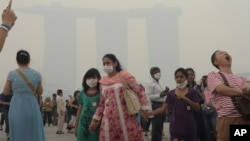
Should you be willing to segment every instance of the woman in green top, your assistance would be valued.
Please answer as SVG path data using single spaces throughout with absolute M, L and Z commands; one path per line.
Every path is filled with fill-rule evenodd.
M 77 141 L 98 141 L 99 139 L 99 130 L 94 131 L 93 133 L 89 132 L 88 128 L 94 114 L 100 98 L 100 87 L 98 82 L 101 78 L 100 74 L 98 70 L 94 68 L 91 68 L 85 73 L 82 84 L 83 89 L 80 93 L 80 97 L 78 101 L 79 106 L 77 112 L 75 134 L 77 138 Z

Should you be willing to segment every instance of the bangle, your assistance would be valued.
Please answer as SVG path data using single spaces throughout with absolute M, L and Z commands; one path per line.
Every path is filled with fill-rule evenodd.
M 7 32 L 10 31 L 11 27 L 7 24 L 2 23 L 0 26 L 0 27 L 4 28 Z
M 0 24 L 0 28 L 4 29 L 7 33 L 9 32 L 8 28 L 5 27 L 1 25 Z

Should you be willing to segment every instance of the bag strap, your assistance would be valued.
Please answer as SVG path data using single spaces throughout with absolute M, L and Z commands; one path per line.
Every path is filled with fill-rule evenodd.
M 226 86 L 230 87 L 230 86 L 226 78 L 223 73 L 219 72 L 219 73 L 223 80 Z
M 219 72 L 219 73 L 223 80 L 225 85 L 229 87 L 230 87 L 230 86 L 226 78 L 223 73 Z M 237 96 L 233 96 L 232 98 L 231 96 L 231 99 L 235 107 L 238 108 L 237 104 L 238 106 L 236 99 Z
M 21 77 L 33 92 L 36 97 L 37 97 L 36 93 L 36 89 L 32 84 L 28 78 L 26 76 L 20 69 L 16 69 L 16 71 Z
M 125 81 L 121 74 L 121 72 L 119 72 L 119 76 L 123 86 L 124 87 L 127 89 L 130 89 L 126 82 Z

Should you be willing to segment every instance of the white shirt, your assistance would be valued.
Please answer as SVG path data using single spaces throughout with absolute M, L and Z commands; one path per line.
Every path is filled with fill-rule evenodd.
M 56 100 L 57 102 L 57 112 L 64 111 L 65 113 L 66 109 L 65 104 L 62 97 L 58 95 L 57 96 Z
M 160 94 L 163 90 L 160 84 L 158 83 L 160 82 L 158 82 L 152 78 L 152 80 L 146 83 L 145 86 L 145 92 L 149 98 L 152 102 L 164 102 L 165 100 L 165 95 L 164 97 L 160 97 Z

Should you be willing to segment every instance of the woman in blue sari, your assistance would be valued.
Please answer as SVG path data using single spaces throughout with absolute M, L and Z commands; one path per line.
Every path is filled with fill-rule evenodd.
M 18 69 L 10 71 L 8 75 L 6 83 L 4 89 L 4 94 L 9 95 L 12 91 L 13 95 L 10 103 L 9 116 L 10 140 L 11 141 L 46 141 L 43 124 L 42 118 L 39 105 L 37 99 L 36 100 L 37 95 L 41 95 L 43 93 L 42 80 L 41 76 L 39 72 L 29 67 L 30 57 L 29 53 L 25 50 L 21 50 L 17 52 L 16 60 L 19 67 Z M 33 91 L 27 84 L 24 78 L 20 75 L 23 74 L 34 88 Z

